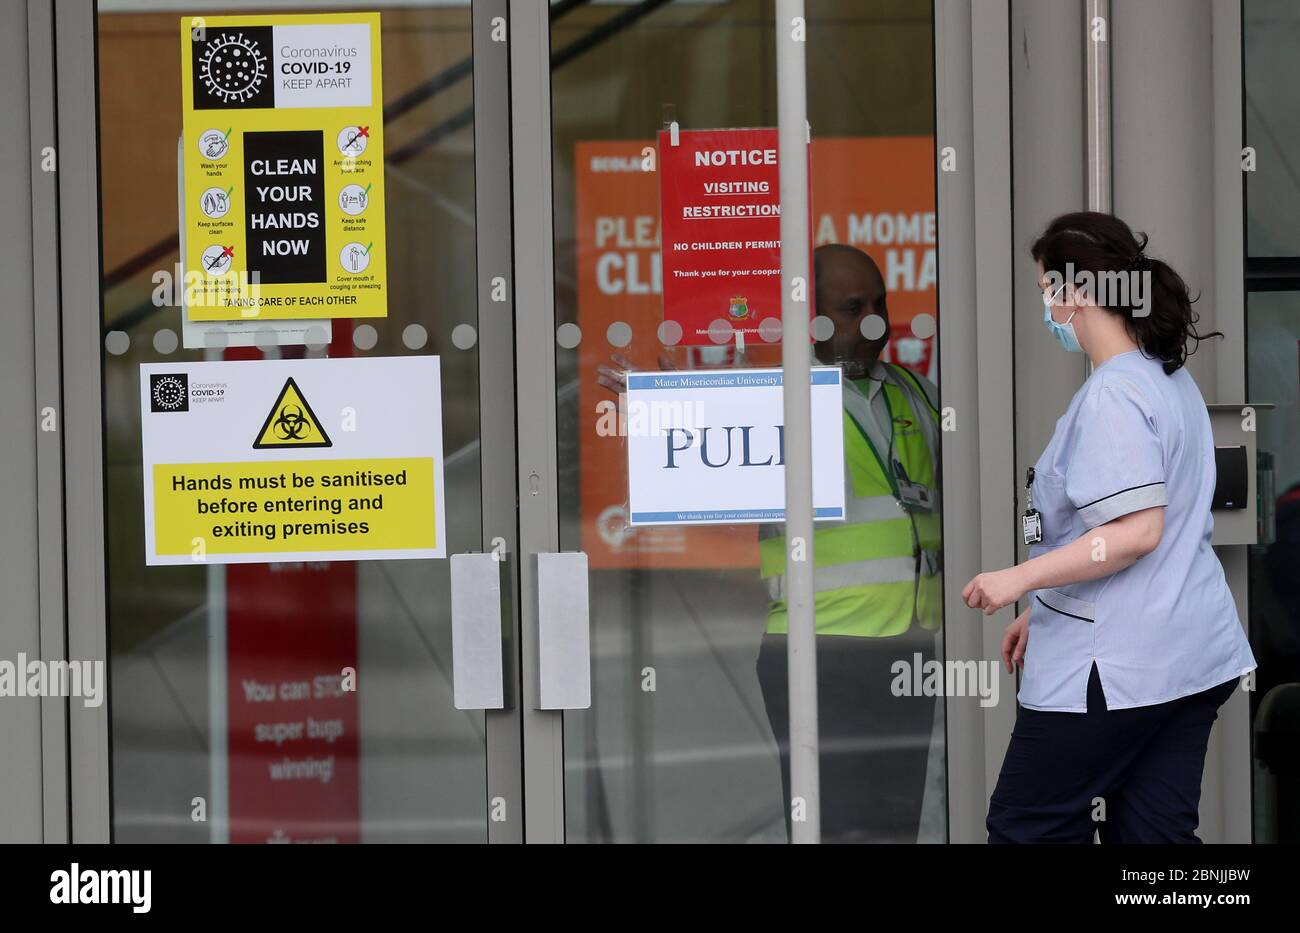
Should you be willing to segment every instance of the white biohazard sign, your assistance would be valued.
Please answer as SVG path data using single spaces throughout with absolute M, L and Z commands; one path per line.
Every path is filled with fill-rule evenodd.
M 394 358 L 227 361 L 145 364 L 140 369 L 146 563 L 152 565 L 445 557 L 446 551 L 439 357 L 414 356 Z

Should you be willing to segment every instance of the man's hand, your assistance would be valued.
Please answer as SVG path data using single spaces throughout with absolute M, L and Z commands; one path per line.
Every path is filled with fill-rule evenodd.
M 970 608 L 984 609 L 984 615 L 990 615 L 1005 606 L 1014 603 L 1023 596 L 1027 588 L 1021 581 L 1020 567 L 1016 566 L 999 571 L 982 573 L 973 578 L 963 589 L 962 598 Z
M 616 396 L 626 391 L 626 373 L 636 369 L 629 359 L 618 353 L 610 355 L 614 366 L 602 364 L 597 366 L 597 380 L 598 384 Z M 665 371 L 670 371 L 676 368 L 667 353 L 661 351 L 658 357 L 659 369 Z
M 1027 609 L 1005 628 L 1001 648 L 1001 656 L 1008 673 L 1013 673 L 1015 666 L 1023 670 L 1023 661 L 1027 646 L 1028 638 L 1028 623 L 1031 610 Z

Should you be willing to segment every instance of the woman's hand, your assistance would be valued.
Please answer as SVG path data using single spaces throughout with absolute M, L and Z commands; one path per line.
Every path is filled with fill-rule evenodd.
M 1001 656 L 1008 673 L 1013 673 L 1015 667 L 1023 668 L 1023 661 L 1027 646 L 1028 638 L 1028 625 L 1030 610 L 1027 609 L 1005 628 L 1001 649 Z
M 1022 597 L 1028 588 L 1022 582 L 1020 567 L 1016 566 L 999 571 L 982 573 L 973 578 L 963 589 L 962 594 L 963 599 L 969 607 L 984 610 L 984 615 L 990 615 L 1005 606 L 1014 603 Z

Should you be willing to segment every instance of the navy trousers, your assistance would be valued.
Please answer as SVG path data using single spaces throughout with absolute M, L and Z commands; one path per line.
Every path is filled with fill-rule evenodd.
M 1219 708 L 1239 682 L 1235 679 L 1197 694 L 1153 706 L 1107 711 L 1096 664 L 1090 674 L 1086 714 L 1020 709 L 987 817 L 989 843 L 1091 843 L 1095 830 L 1103 843 L 1197 843 L 1198 809 L 1208 737 Z
M 820 754 L 821 838 L 824 843 L 916 843 L 920 824 L 936 698 L 924 696 L 894 696 L 891 686 L 897 678 L 891 666 L 902 659 L 911 665 L 918 654 L 922 664 L 934 657 L 934 635 L 916 627 L 902 635 L 882 638 L 826 635 L 816 636 Z M 789 697 L 786 635 L 764 634 L 756 666 L 766 711 L 779 750 L 787 834 L 791 830 L 789 728 Z

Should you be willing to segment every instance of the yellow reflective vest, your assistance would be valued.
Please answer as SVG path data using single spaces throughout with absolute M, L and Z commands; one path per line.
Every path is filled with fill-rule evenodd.
M 814 534 L 816 633 L 880 638 L 903 633 L 914 623 L 931 630 L 939 628 L 942 610 L 940 498 L 938 494 L 938 411 L 915 376 L 902 367 L 880 363 L 873 373 L 882 377 L 880 388 L 890 415 L 890 425 L 880 425 L 866 396 L 868 381 L 845 385 L 846 519 L 842 522 L 817 522 Z M 770 634 L 789 631 L 785 598 L 787 550 L 783 524 L 764 526 L 760 533 L 760 573 L 769 586 L 770 600 L 767 630 Z M 926 487 L 932 502 L 929 510 L 904 506 L 895 460 L 912 484 Z

